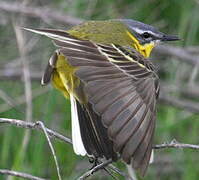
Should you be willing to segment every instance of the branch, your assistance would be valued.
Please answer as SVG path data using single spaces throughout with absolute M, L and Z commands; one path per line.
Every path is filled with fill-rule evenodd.
M 135 179 L 131 179 L 133 178 L 131 177 L 127 174 L 123 172 L 119 169 L 113 165 L 111 164 L 109 164 L 108 167 L 113 171 L 119 174 L 125 178 L 127 180 L 133 180 Z
M 42 122 L 30 123 L 32 122 L 27 122 L 20 120 L 14 119 L 0 118 L 0 123 L 3 123 L 13 125 L 19 127 L 33 129 L 39 130 L 43 130 L 43 128 L 40 123 Z M 172 143 L 165 143 L 158 145 L 154 145 L 153 149 L 160 149 L 171 148 L 192 149 L 199 150 L 199 145 L 195 145 L 191 144 L 180 143 L 175 140 L 174 140 L 170 142 Z M 106 168 L 104 167 L 108 166 L 113 170 L 123 176 L 127 179 L 130 179 L 130 177 L 127 178 L 127 175 L 124 173 L 120 171 L 118 171 L 118 169 L 112 165 L 111 166 L 112 160 L 108 160 L 104 162 L 103 162 L 91 170 L 82 175 L 79 179 L 80 180 L 84 179 L 90 176 L 94 173 L 101 169 Z M 52 130 L 45 127 L 45 131 L 52 137 L 56 138 L 62 141 L 62 142 L 72 144 L 72 143 L 71 139 L 60 134 Z M 7 170 L 5 171 L 0 171 L 0 173 L 4 172 L 7 172 Z M 39 180 L 41 179 L 37 179 L 35 180 Z M 3 173 L 5 174 L 7 173 Z M 41 180 L 43 180 L 42 178 Z
M 58 163 L 57 157 L 56 156 L 55 151 L 49 137 L 47 132 L 47 128 L 45 126 L 43 122 L 39 121 L 36 123 L 40 126 L 43 131 L 45 135 L 49 146 L 53 156 L 55 163 L 57 171 L 58 179 L 61 180 L 62 180 L 60 173 L 60 169 Z
M 84 180 L 90 176 L 94 174 L 92 173 L 94 173 L 99 170 L 104 168 L 113 162 L 112 161 L 110 158 L 109 160 L 107 160 L 96 166 L 82 175 L 82 176 L 77 179 L 80 180 Z
M 31 122 L 26 122 L 21 120 L 13 119 L 4 118 L 0 118 L 0 123 L 8 124 L 13 125 L 19 127 L 30 129 L 42 130 L 41 126 L 38 125 L 38 122 L 33 123 Z M 72 144 L 72 142 L 70 138 L 64 136 L 57 132 L 50 129 L 46 128 L 47 133 L 52 137 L 56 138 L 66 143 Z
M 32 123 L 30 122 L 26 122 L 21 120 L 13 119 L 4 118 L 0 118 L 0 123 L 4 124 L 8 124 L 13 125 L 19 127 L 26 128 L 30 129 L 43 130 L 39 124 L 41 123 L 39 122 Z M 169 148 L 189 148 L 199 150 L 199 145 L 188 144 L 180 143 L 175 140 L 174 140 L 170 142 L 172 143 L 165 143 L 158 145 L 156 145 L 152 148 L 156 149 Z M 53 130 L 46 128 L 46 132 L 52 137 L 56 138 L 63 142 L 68 144 L 72 144 L 72 142 L 70 138 L 66 137 L 59 133 Z M 110 164 L 109 162 L 108 164 Z
M 81 19 L 69 16 L 62 13 L 59 12 L 61 11 L 57 11 L 54 9 L 47 8 L 41 7 L 34 7 L 26 6 L 21 3 L 16 3 L 0 2 L 0 10 L 2 10 L 13 13 L 21 13 L 27 16 L 33 17 L 37 17 L 42 19 L 45 21 L 53 20 L 63 24 L 63 23 L 66 24 L 75 25 L 81 23 L 82 21 Z
M 4 169 L 0 169 L 0 174 L 9 175 L 19 177 L 28 179 L 33 180 L 46 180 L 48 179 L 44 179 L 39 177 L 33 176 L 29 174 L 15 171 Z
M 188 144 L 180 143 L 175 140 L 173 140 L 169 143 L 165 143 L 158 145 L 156 145 L 152 148 L 156 149 L 160 149 L 171 148 L 178 148 L 182 149 L 186 148 L 190 149 L 199 150 L 199 145 Z

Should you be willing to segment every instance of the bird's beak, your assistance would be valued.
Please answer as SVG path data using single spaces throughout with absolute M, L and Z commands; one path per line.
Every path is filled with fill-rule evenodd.
M 174 35 L 166 35 L 166 34 L 162 36 L 164 37 L 160 40 L 165 41 L 174 41 L 181 40 L 178 36 Z

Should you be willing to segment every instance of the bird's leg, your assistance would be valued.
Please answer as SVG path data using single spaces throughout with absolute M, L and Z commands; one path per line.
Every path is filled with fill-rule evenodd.
M 89 157 L 89 161 L 92 165 L 93 164 L 91 168 L 90 167 L 90 171 L 92 169 L 99 164 L 98 158 L 94 157 Z

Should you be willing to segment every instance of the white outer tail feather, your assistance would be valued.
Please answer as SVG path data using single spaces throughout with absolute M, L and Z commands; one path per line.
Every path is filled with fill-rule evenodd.
M 154 161 L 154 150 L 152 150 L 150 158 L 149 164 L 152 164 Z
M 74 152 L 78 155 L 85 156 L 87 153 L 83 144 L 82 138 L 81 137 L 79 121 L 78 114 L 77 110 L 76 101 L 73 95 L 71 94 L 70 94 L 71 110 L 72 127 L 72 136 L 73 148 Z
M 133 170 L 131 163 L 130 165 L 126 164 L 126 165 L 128 172 L 129 176 L 134 180 L 137 180 L 137 177 L 134 168 Z M 149 163 L 150 164 L 154 162 L 154 151 L 152 150 Z
M 129 176 L 134 180 L 137 180 L 137 177 L 135 171 L 132 167 L 132 165 L 130 165 L 126 164 L 126 165 L 128 172 Z
M 68 37 L 65 37 L 60 35 L 53 32 L 45 32 L 45 30 L 54 30 L 52 29 L 35 29 L 27 28 L 23 28 L 23 29 L 37 34 L 44 35 L 50 38 L 62 41 L 68 42 L 72 41 L 73 43 L 77 42 L 81 41 L 80 40 Z M 60 30 L 56 30 L 59 32 L 67 33 L 66 31 Z

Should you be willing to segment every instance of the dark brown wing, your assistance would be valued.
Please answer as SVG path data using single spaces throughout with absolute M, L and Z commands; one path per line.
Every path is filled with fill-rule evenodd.
M 78 76 L 85 84 L 85 91 L 88 97 L 88 100 L 93 106 L 94 111 L 99 114 L 104 125 L 108 130 L 108 136 L 113 142 L 114 150 L 121 153 L 122 159 L 127 163 L 132 163 L 133 167 L 140 170 L 140 174 L 144 175 L 149 162 L 152 148 L 152 139 L 154 131 L 155 121 L 155 109 L 156 99 L 157 79 L 154 73 L 153 68 L 150 62 L 133 50 L 130 52 L 122 47 L 114 45 L 104 45 L 96 44 L 86 41 L 82 41 L 82 43 L 61 42 L 56 40 L 55 44 L 61 47 L 59 51 L 64 55 L 72 66 L 77 66 L 76 76 Z
M 113 141 L 113 147 L 115 151 L 120 153 L 123 160 L 127 163 L 132 163 L 133 167 L 140 170 L 140 174 L 144 175 L 148 166 L 152 148 L 152 139 L 154 131 L 155 121 L 155 111 L 156 99 L 158 95 L 158 80 L 154 72 L 153 65 L 146 59 L 134 50 L 130 50 L 126 48 L 115 45 L 107 45 L 97 44 L 87 41 L 79 40 L 70 36 L 70 35 L 64 32 L 55 36 L 53 34 L 57 32 L 49 31 L 47 35 L 55 40 L 55 44 L 59 47 L 58 54 L 60 53 L 64 55 L 66 59 L 72 66 L 77 67 L 76 75 L 84 84 L 85 88 L 84 90 L 88 97 L 88 101 L 92 106 L 93 110 L 100 116 L 103 124 L 107 129 L 109 138 Z M 46 74 L 46 80 L 50 79 Z

